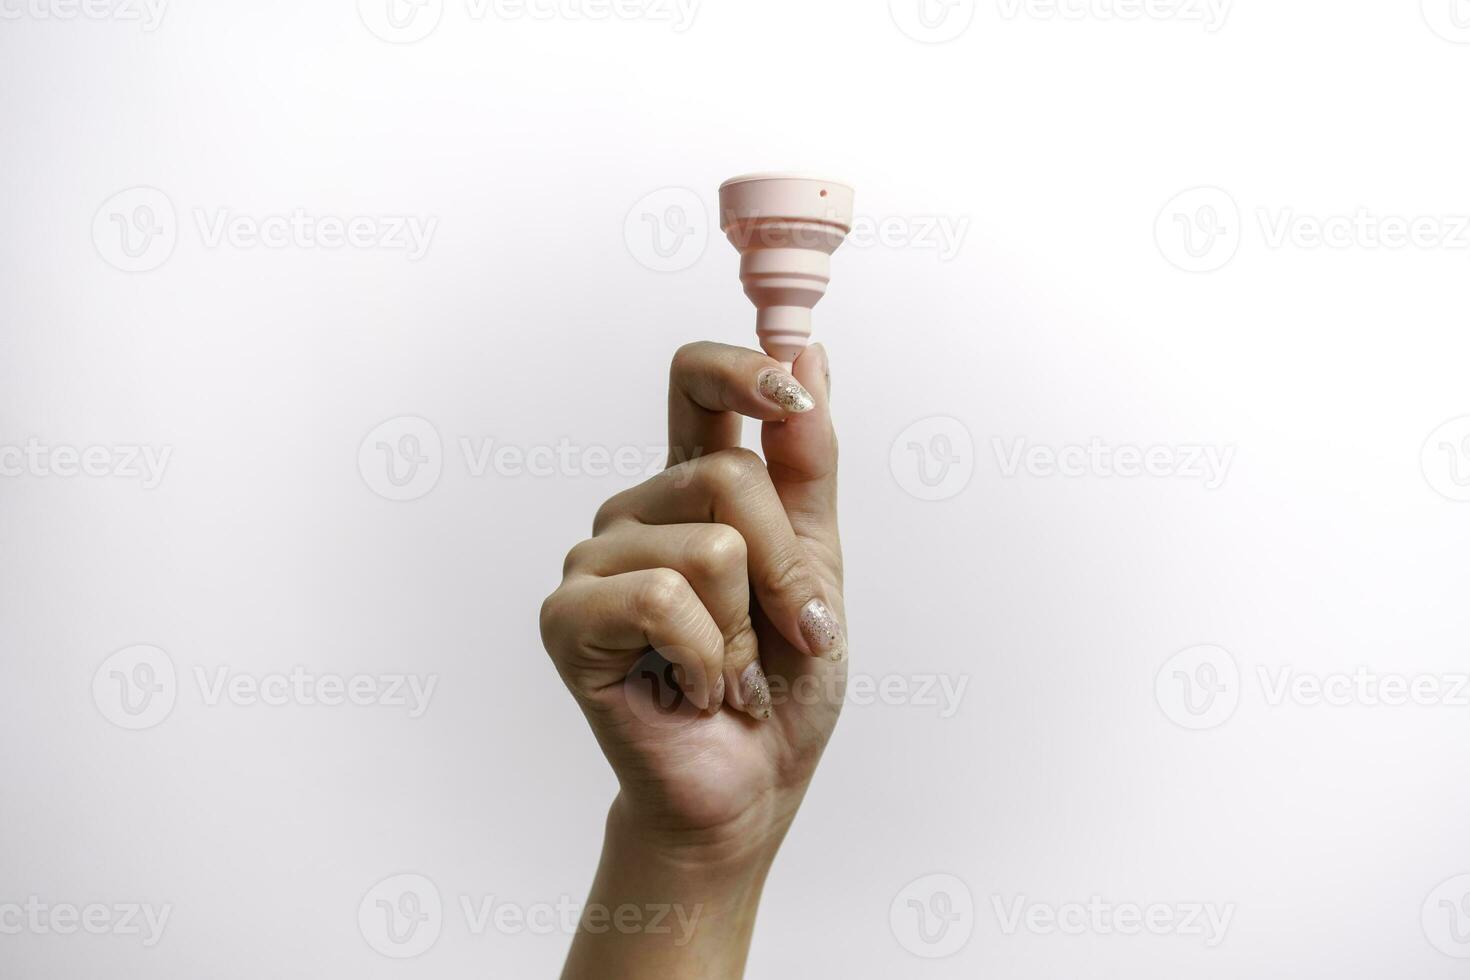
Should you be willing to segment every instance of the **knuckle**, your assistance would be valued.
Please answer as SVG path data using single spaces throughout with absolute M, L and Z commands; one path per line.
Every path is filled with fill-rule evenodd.
M 623 514 L 624 506 L 621 499 L 622 495 L 620 494 L 606 500 L 598 509 L 594 516 L 593 523 L 593 533 L 595 537 L 618 519 Z
M 672 357 L 670 371 L 672 376 L 677 376 L 688 371 L 698 359 L 700 350 L 703 346 L 703 342 L 696 341 L 683 344 L 677 349 Z
M 756 660 L 759 655 L 759 646 L 750 615 L 746 614 L 739 621 L 724 631 L 723 640 L 725 651 L 726 667 L 743 667 Z
M 734 528 L 723 524 L 711 524 L 705 526 L 695 534 L 690 544 L 689 563 L 697 571 L 706 575 L 716 575 L 739 568 L 743 570 L 746 564 L 747 551 L 744 539 Z
M 562 572 L 564 578 L 578 570 L 594 567 L 593 552 L 599 546 L 595 538 L 589 538 L 574 545 L 568 552 L 565 558 Z
M 643 621 L 664 622 L 674 619 L 683 608 L 688 591 L 688 584 L 681 574 L 671 569 L 660 568 L 647 570 L 633 600 Z
M 539 616 L 539 623 L 543 644 L 550 653 L 565 627 L 566 618 L 563 604 L 564 594 L 563 589 L 559 588 L 546 597 L 541 606 Z
M 721 451 L 705 458 L 704 473 L 714 489 L 728 491 L 746 487 L 761 478 L 766 468 L 760 456 L 751 450 L 741 447 Z
M 763 576 L 762 582 L 768 592 L 780 596 L 789 596 L 798 600 L 805 600 L 811 591 L 811 574 L 804 558 L 799 555 L 792 553 L 777 555 L 773 560 Z

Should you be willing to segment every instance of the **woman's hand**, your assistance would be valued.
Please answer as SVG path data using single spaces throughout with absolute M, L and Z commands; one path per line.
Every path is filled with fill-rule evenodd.
M 601 869 L 565 977 L 739 977 L 761 885 L 838 717 L 846 675 L 841 560 L 836 518 L 837 451 L 828 408 L 829 383 L 825 350 L 815 345 L 798 358 L 790 375 L 763 353 L 703 342 L 680 349 L 672 365 L 669 416 L 670 466 L 658 476 L 605 502 L 595 518 L 593 537 L 570 550 L 561 586 L 544 602 L 541 621 L 545 644 L 619 778 L 621 790 L 610 813 Z M 593 914 L 632 904 L 671 906 L 669 921 L 691 923 L 686 931 L 594 931 Z M 741 415 L 761 419 L 765 460 L 740 446 Z

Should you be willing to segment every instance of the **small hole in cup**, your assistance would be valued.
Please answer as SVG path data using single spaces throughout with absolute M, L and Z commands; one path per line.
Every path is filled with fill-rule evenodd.
M 820 191 L 820 196 L 824 198 L 828 196 L 828 190 L 824 189 Z

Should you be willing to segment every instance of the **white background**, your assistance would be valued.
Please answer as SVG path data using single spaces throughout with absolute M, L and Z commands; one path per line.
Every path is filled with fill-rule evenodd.
M 844 246 L 815 323 L 830 351 L 840 436 L 853 672 L 917 687 L 937 675 L 968 684 L 953 713 L 917 701 L 850 705 L 768 886 L 748 975 L 877 978 L 1463 977 L 1470 950 L 1470 907 L 1456 911 L 1470 866 L 1467 706 L 1273 700 L 1267 678 L 1371 671 L 1435 681 L 1467 671 L 1470 442 L 1466 159 L 1470 13 L 1460 0 L 1233 3 L 1211 24 L 1164 0 L 1134 18 L 1101 1 L 1060 14 L 1003 0 L 932 5 L 927 33 L 906 0 L 704 0 L 684 24 L 647 0 L 641 17 L 520 16 L 432 2 L 397 45 L 376 2 L 175 0 L 158 23 L 57 16 L 67 0 L 0 0 L 0 447 L 168 448 L 162 482 L 12 466 L 0 484 L 0 903 L 171 905 L 167 931 L 151 949 L 133 935 L 0 934 L 0 974 L 16 977 L 553 977 L 570 936 L 470 930 L 459 899 L 529 906 L 585 896 L 615 782 L 540 647 L 535 613 L 600 501 L 637 478 L 468 466 L 460 440 L 518 447 L 651 447 L 661 443 L 667 360 L 688 339 L 754 342 L 733 251 L 709 225 L 719 180 L 751 169 L 812 169 L 848 178 L 888 241 Z M 259 678 L 300 666 L 314 675 L 437 675 L 429 708 L 208 703 L 195 670 Z M 1005 930 L 997 913 L 1025 903 L 1213 904 L 1234 909 L 1224 938 Z M 433 219 L 429 249 L 247 245 L 206 235 L 221 213 L 249 222 L 299 211 L 312 218 Z M 1233 454 L 1223 480 L 1006 467 L 1012 448 L 1087 446 L 1212 448 Z M 357 910 L 379 881 L 420 874 L 443 899 L 438 939 L 402 962 L 375 952 Z M 142 644 L 167 653 L 178 693 L 166 718 L 133 732 L 93 679 L 112 654 Z M 909 882 L 937 873 L 974 914 L 951 923 L 949 958 L 905 926 Z M 427 480 L 398 502 L 366 436 L 388 421 L 386 444 L 426 431 Z M 1359 223 L 1333 246 L 1311 244 L 1310 227 L 1364 210 L 1375 221 L 1429 217 L 1418 243 L 1383 248 Z M 1195 677 L 1203 644 L 1234 711 L 1194 731 L 1173 669 Z M 165 232 L 130 261 L 113 216 Z M 928 227 L 964 228 L 956 249 L 937 248 Z

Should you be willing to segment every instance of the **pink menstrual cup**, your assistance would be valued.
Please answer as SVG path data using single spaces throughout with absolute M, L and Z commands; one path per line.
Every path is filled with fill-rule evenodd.
M 808 344 L 811 333 L 811 310 L 825 293 L 830 277 L 832 255 L 852 229 L 854 189 L 844 183 L 814 176 L 776 173 L 734 177 L 719 187 L 721 228 L 741 255 L 740 276 L 746 294 L 757 308 L 757 332 L 762 349 L 788 367 Z

